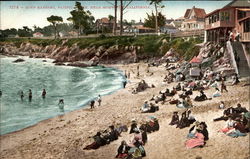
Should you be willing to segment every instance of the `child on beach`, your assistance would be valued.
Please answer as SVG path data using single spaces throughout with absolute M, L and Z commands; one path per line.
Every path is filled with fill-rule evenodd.
M 97 102 L 98 102 L 98 106 L 101 106 L 101 103 L 102 99 L 101 101 L 101 97 L 102 96 L 98 95 Z

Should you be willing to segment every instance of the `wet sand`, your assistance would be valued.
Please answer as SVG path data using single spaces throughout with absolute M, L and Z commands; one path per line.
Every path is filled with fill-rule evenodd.
M 168 125 L 173 111 L 177 111 L 180 113 L 186 110 L 177 107 L 166 102 L 165 104 L 159 104 L 160 110 L 154 113 L 150 113 L 144 114 L 140 113 L 140 108 L 143 104 L 145 100 L 149 100 L 153 95 L 157 95 L 160 91 L 168 87 L 171 89 L 176 83 L 167 84 L 162 82 L 167 72 L 162 66 L 156 67 L 150 67 L 150 71 L 148 74 L 146 64 L 140 63 L 140 77 L 136 76 L 138 64 L 120 65 L 109 65 L 125 71 L 126 70 L 130 72 L 130 78 L 126 88 L 118 91 L 110 95 L 102 97 L 102 105 L 91 110 L 89 107 L 71 112 L 64 115 L 43 121 L 31 127 L 15 132 L 1 136 L 1 158 L 6 159 L 14 158 L 27 159 L 64 158 L 105 159 L 112 159 L 116 154 L 117 148 L 122 140 L 130 141 L 132 137 L 128 132 L 122 133 L 122 137 L 115 141 L 96 150 L 83 150 L 84 147 L 94 141 L 90 137 L 96 134 L 97 131 L 107 129 L 109 125 L 120 123 L 130 125 L 131 119 L 135 118 L 139 123 L 147 120 L 149 115 L 155 116 L 159 119 L 160 127 L 160 131 L 148 134 L 148 143 L 144 146 L 147 154 L 146 159 L 175 159 L 179 158 L 186 159 L 194 158 L 200 156 L 204 159 L 242 159 L 249 158 L 249 133 L 246 137 L 232 138 L 216 132 L 225 126 L 225 121 L 213 122 L 212 119 L 222 115 L 222 110 L 218 110 L 218 105 L 221 100 L 225 101 L 226 107 L 233 106 L 235 107 L 238 102 L 249 110 L 249 86 L 242 87 L 243 81 L 240 85 L 234 86 L 228 86 L 229 93 L 223 93 L 221 97 L 216 98 L 203 102 L 193 102 L 194 106 L 192 109 L 193 114 L 199 121 L 203 121 L 207 122 L 210 139 L 204 148 L 186 149 L 184 144 L 189 128 L 177 129 L 173 126 Z M 132 94 L 132 88 L 143 79 L 150 85 L 154 84 L 156 88 L 150 88 L 137 94 Z M 210 97 L 215 90 L 212 88 L 204 92 Z M 199 92 L 195 92 L 191 97 L 193 99 Z

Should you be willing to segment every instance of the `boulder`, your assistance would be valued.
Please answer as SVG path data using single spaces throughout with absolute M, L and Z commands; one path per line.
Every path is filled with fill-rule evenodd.
M 17 60 L 13 61 L 13 63 L 24 62 L 26 60 L 19 58 Z

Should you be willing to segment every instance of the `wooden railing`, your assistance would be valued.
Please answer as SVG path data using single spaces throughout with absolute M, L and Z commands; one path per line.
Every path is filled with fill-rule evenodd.
M 240 41 L 243 42 L 250 42 L 250 32 L 246 32 L 242 34 Z
M 187 31 L 179 32 L 171 34 L 172 37 L 185 37 L 200 36 L 204 36 L 204 31 L 202 28 L 201 30 L 197 30 Z

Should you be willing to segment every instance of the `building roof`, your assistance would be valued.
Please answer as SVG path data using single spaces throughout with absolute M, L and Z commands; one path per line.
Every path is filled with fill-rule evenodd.
M 196 18 L 205 18 L 206 14 L 205 10 L 201 8 L 195 8 L 195 7 L 194 5 L 192 9 L 187 9 L 184 16 L 185 19 L 189 19 L 191 15 L 192 12 L 194 12 Z
M 192 9 L 187 9 L 184 15 L 184 18 L 188 18 L 189 14 L 191 10 Z
M 233 0 L 233 1 L 224 6 L 223 8 L 232 7 L 250 7 L 250 4 L 248 0 Z
M 205 18 L 206 14 L 205 10 L 200 8 L 193 8 L 194 11 L 197 18 Z
M 174 21 L 170 23 L 176 27 L 181 27 L 181 24 L 184 22 L 178 21 Z
M 44 35 L 42 33 L 38 32 L 34 33 L 32 34 L 34 35 Z
M 138 29 L 147 30 L 155 30 L 155 29 L 147 27 L 141 26 L 134 26 Z
M 246 1 L 249 1 L 247 0 L 233 0 L 233 1 L 229 3 L 220 9 L 217 9 L 213 11 L 206 15 L 206 17 L 207 17 L 213 14 L 222 10 L 225 10 L 232 7 L 238 7 L 242 8 L 240 7 L 246 8 L 250 8 L 250 3 Z
M 113 20 L 109 20 L 108 18 L 104 17 L 100 19 L 95 20 L 97 21 L 96 22 L 107 24 L 109 23 L 113 23 L 115 21 Z
M 164 27 L 167 29 L 178 29 L 172 25 L 166 24 Z
M 168 23 L 169 24 L 173 21 L 175 20 L 172 18 L 171 19 L 167 19 L 165 20 L 167 24 Z

